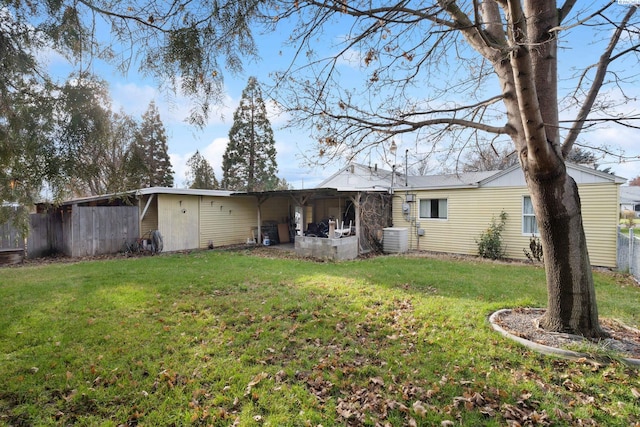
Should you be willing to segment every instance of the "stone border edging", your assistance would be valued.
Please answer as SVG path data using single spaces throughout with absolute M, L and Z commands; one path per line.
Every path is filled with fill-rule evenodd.
M 576 361 L 582 359 L 594 363 L 600 364 L 603 362 L 592 359 L 588 354 L 548 346 L 531 341 L 517 336 L 509 332 L 497 324 L 495 320 L 499 314 L 513 311 L 510 309 L 502 309 L 492 313 L 489 317 L 489 321 L 493 329 L 497 331 L 504 336 L 512 340 L 517 342 L 526 347 L 542 354 L 558 356 L 567 359 Z M 633 367 L 640 368 L 640 359 L 620 357 L 620 360 L 627 365 Z

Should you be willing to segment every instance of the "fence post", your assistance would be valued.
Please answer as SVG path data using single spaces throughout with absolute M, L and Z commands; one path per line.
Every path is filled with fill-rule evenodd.
M 629 229 L 629 251 L 628 256 L 629 268 L 629 272 L 633 277 L 635 272 L 634 263 L 634 228 L 632 227 L 630 228 Z

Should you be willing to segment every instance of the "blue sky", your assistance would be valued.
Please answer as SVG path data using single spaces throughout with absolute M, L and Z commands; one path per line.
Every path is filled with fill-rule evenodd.
M 261 60 L 245 64 L 245 71 L 240 75 L 225 74 L 226 101 L 224 105 L 214 106 L 209 122 L 203 129 L 198 129 L 185 122 L 191 108 L 189 100 L 178 95 L 169 99 L 159 91 L 154 81 L 145 79 L 133 71 L 123 75 L 105 66 L 93 70 L 109 82 L 113 106 L 117 112 L 121 108 L 130 115 L 140 118 L 152 100 L 156 103 L 167 132 L 170 158 L 175 172 L 175 186 L 184 187 L 186 162 L 198 149 L 212 165 L 219 180 L 222 176 L 221 164 L 233 118 L 233 114 L 249 77 L 254 76 L 262 83 L 269 83 L 269 73 L 286 68 L 289 63 L 289 57 L 286 53 L 281 55 L 281 41 L 286 39 L 285 26 L 278 34 L 270 34 L 259 37 Z M 277 114 L 277 106 L 266 99 L 272 125 L 275 135 L 279 176 L 286 179 L 294 188 L 309 188 L 315 186 L 343 165 L 336 163 L 330 167 L 310 168 L 302 159 L 305 155 L 313 156 L 312 145 L 309 134 L 305 131 L 298 131 L 282 128 L 287 119 L 286 114 Z M 590 132 L 583 137 L 593 143 L 607 143 L 612 149 L 621 148 L 629 155 L 640 156 L 640 131 L 636 129 L 609 127 Z M 584 33 L 582 39 L 585 43 L 568 45 L 561 43 L 560 65 L 569 67 L 592 58 L 597 50 L 590 42 L 590 34 Z M 611 158 L 600 161 L 605 166 L 609 166 L 617 175 L 630 179 L 640 175 L 640 162 L 635 161 L 618 164 Z M 636 114 L 640 111 L 640 89 L 634 89 L 636 99 L 619 108 Z M 333 40 L 338 41 L 341 35 L 339 25 L 329 30 L 326 41 L 320 48 L 329 49 Z M 359 162 L 384 165 L 383 159 L 374 155 L 360 157 Z M 358 78 L 359 64 L 354 60 L 350 76 Z M 60 66 L 61 57 L 51 57 L 50 66 Z M 398 159 L 406 150 L 399 138 Z M 351 65 L 347 62 L 341 62 L 346 68 Z M 638 68 L 637 62 L 628 66 Z M 620 95 L 610 92 L 613 98 Z

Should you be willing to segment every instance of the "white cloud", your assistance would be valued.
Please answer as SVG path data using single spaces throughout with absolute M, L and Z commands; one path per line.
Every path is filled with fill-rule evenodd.
M 186 179 L 186 169 L 187 171 L 186 163 L 189 158 L 194 154 L 185 154 L 169 153 L 170 162 L 174 171 L 174 187 L 181 188 L 186 187 L 185 183 Z
M 118 83 L 111 85 L 111 95 L 113 102 L 113 109 L 118 112 L 121 108 L 127 113 L 138 118 L 147 110 L 150 102 L 154 101 L 158 109 L 163 123 L 167 126 L 186 123 L 195 105 L 189 97 L 181 94 L 172 95 L 161 91 L 156 87 L 147 84 L 129 83 Z M 228 117 L 233 117 L 233 110 L 230 106 L 238 103 L 230 95 L 226 95 L 223 105 L 212 105 L 207 126 L 223 124 Z
M 363 56 L 361 52 L 353 48 L 349 48 L 338 58 L 337 63 L 339 65 L 344 65 L 344 66 L 358 70 L 360 69 L 363 63 Z
M 640 162 L 636 161 L 631 162 L 626 162 L 613 165 L 603 165 L 606 166 L 612 166 L 612 169 L 617 176 L 625 178 L 628 180 L 631 180 L 640 175 Z
M 631 179 L 640 175 L 640 150 L 637 142 L 640 135 L 640 130 L 613 124 L 598 128 L 590 133 L 583 134 L 583 138 L 596 147 L 603 146 L 614 155 L 607 155 L 602 159 L 597 162 L 603 167 L 609 167 L 613 173 L 624 178 Z
M 285 110 L 281 104 L 274 100 L 265 100 L 265 105 L 267 112 L 267 117 L 269 121 L 272 125 L 277 125 L 286 123 L 289 120 L 290 116 Z
M 228 138 L 219 137 L 215 139 L 209 144 L 203 148 L 198 150 L 203 157 L 210 163 L 214 170 L 216 178 L 220 181 L 222 177 L 222 159 L 228 143 Z M 169 154 L 170 159 L 174 172 L 174 181 L 176 187 L 186 187 L 186 174 L 188 169 L 187 164 L 188 160 L 195 154 L 195 150 L 190 152 L 180 153 L 173 152 Z
M 140 85 L 133 83 L 116 83 L 111 86 L 111 95 L 113 102 L 113 110 L 118 111 L 123 110 L 128 114 L 138 118 L 148 109 L 150 102 L 159 98 L 159 92 L 155 87 L 148 85 Z M 161 111 L 161 119 L 165 120 Z
M 217 179 L 221 181 L 222 175 L 222 161 L 224 153 L 228 144 L 228 138 L 225 137 L 216 138 L 200 152 L 209 163 L 210 163 L 214 170 Z

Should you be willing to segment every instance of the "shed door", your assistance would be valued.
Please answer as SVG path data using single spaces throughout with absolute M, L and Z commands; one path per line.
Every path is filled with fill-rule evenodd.
M 199 248 L 199 208 L 198 197 L 179 195 L 160 195 L 158 202 L 158 226 L 163 238 L 163 251 L 176 251 L 194 249 Z

